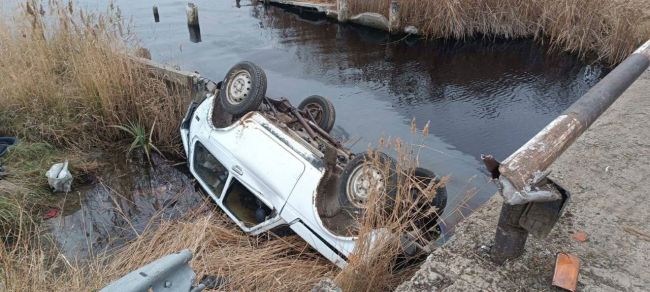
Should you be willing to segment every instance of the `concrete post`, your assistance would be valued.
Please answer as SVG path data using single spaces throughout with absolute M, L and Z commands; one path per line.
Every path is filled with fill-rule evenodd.
M 399 14 L 400 8 L 399 4 L 397 0 L 391 0 L 390 4 L 389 13 L 389 30 L 391 33 L 395 33 L 399 32 L 400 26 L 400 16 Z
M 187 22 L 188 26 L 197 27 L 199 26 L 199 22 L 198 7 L 194 4 L 190 2 L 191 3 L 188 3 L 186 8 Z
M 349 12 L 348 0 L 337 0 L 338 6 L 338 21 L 341 22 L 346 22 L 348 21 L 350 17 Z
M 161 20 L 159 18 L 159 14 L 158 7 L 157 6 L 153 6 L 153 13 L 155 22 L 157 23 Z

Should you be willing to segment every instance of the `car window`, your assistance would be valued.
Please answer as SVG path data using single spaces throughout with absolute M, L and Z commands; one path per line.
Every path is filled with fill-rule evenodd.
M 264 203 L 260 200 L 247 188 L 236 179 L 233 179 L 226 193 L 223 201 L 226 208 L 240 221 L 248 228 L 255 226 L 274 216 L 272 210 Z
M 195 147 L 194 154 L 193 168 L 200 180 L 205 184 L 206 184 L 212 193 L 218 197 L 220 197 L 228 175 L 228 171 L 205 147 L 199 142 L 197 142 Z

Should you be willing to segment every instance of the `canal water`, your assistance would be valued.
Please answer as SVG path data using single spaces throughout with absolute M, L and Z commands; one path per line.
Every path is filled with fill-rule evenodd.
M 499 160 L 504 159 L 577 99 L 608 72 L 602 66 L 580 62 L 572 55 L 554 52 L 530 40 L 508 40 L 485 38 L 462 41 L 425 40 L 417 37 L 390 37 L 384 32 L 349 24 L 340 24 L 316 15 L 302 14 L 276 6 L 264 6 L 251 1 L 220 0 L 193 0 L 199 8 L 201 42 L 196 42 L 186 24 L 185 1 L 173 0 L 143 1 L 117 0 L 123 16 L 131 19 L 134 30 L 142 46 L 150 50 L 155 61 L 180 65 L 184 70 L 196 71 L 213 80 L 220 80 L 231 66 L 242 60 L 254 61 L 265 70 L 268 78 L 268 97 L 286 97 L 296 105 L 305 97 L 316 94 L 330 97 L 336 107 L 337 117 L 334 133 L 340 139 L 357 142 L 350 146 L 357 152 L 364 151 L 383 138 L 397 138 L 418 145 L 420 165 L 450 179 L 447 185 L 449 200 L 444 216 L 443 230 L 450 231 L 457 222 L 495 193 L 479 158 L 481 153 L 492 154 Z M 411 133 L 411 122 L 414 118 L 419 129 L 429 122 L 429 134 L 425 137 Z M 81 6 L 94 10 L 105 7 L 109 1 L 83 0 Z M 152 12 L 152 5 L 159 6 L 160 22 L 155 24 Z

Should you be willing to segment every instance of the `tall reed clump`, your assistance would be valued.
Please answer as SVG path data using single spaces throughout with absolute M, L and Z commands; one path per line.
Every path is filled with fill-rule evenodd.
M 121 125 L 137 120 L 144 128 L 151 129 L 156 118 L 158 123 L 152 137 L 163 151 L 178 151 L 179 140 L 177 130 L 188 101 L 183 95 L 168 88 L 163 81 L 150 74 L 144 66 L 134 62 L 127 55 L 135 50 L 136 44 L 118 8 L 112 5 L 104 14 L 91 14 L 75 8 L 72 1 L 50 1 L 47 9 L 39 5 L 40 1 L 30 0 L 21 5 L 13 17 L 0 19 L 0 114 L 0 133 L 15 135 L 31 141 L 47 141 L 57 146 L 85 149 L 110 145 L 116 140 L 125 138 L 126 134 L 109 125 Z
M 603 0 L 522 1 L 518 0 L 466 0 L 462 1 L 442 0 L 433 1 L 399 0 L 400 8 L 400 23 L 404 26 L 412 25 L 419 29 L 422 34 L 430 38 L 448 38 L 461 39 L 479 37 L 532 38 L 551 45 L 555 49 L 572 52 L 582 57 L 593 55 L 598 59 L 610 64 L 614 64 L 621 61 L 641 44 L 650 38 L 650 2 L 642 0 L 621 0 L 617 1 Z M 390 0 L 351 0 L 349 5 L 353 14 L 365 12 L 375 12 L 387 16 Z
M 389 149 L 398 154 L 394 166 L 382 159 L 377 150 L 370 150 L 368 162 L 385 174 L 394 173 L 398 179 L 392 190 L 378 191 L 378 188 L 369 187 L 373 190 L 369 195 L 363 214 L 359 220 L 357 241 L 354 249 L 348 260 L 348 265 L 335 277 L 335 282 L 345 291 L 392 291 L 403 282 L 411 278 L 430 250 L 436 247 L 436 241 L 440 235 L 439 225 L 444 221 L 442 214 L 446 199 L 445 185 L 448 177 L 431 177 L 432 173 L 423 174 L 418 167 L 418 157 L 421 149 L 420 144 L 405 143 L 400 140 L 388 140 L 380 142 L 380 149 Z M 423 131 L 423 136 L 428 135 L 428 124 Z M 412 131 L 417 131 L 413 120 Z M 393 191 L 394 197 L 389 195 Z

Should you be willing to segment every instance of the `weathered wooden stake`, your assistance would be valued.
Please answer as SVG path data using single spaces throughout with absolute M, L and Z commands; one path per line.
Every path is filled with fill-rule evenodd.
M 157 23 L 161 20 L 159 18 L 159 14 L 158 7 L 157 6 L 153 6 L 153 13 L 155 22 Z
M 337 0 L 338 8 L 338 21 L 341 22 L 347 22 L 349 19 L 349 13 L 348 0 Z
M 399 31 L 400 27 L 400 18 L 399 14 L 400 8 L 399 4 L 397 0 L 391 0 L 390 4 L 389 13 L 389 31 L 392 33 L 396 33 Z
M 188 25 L 188 28 L 190 37 L 190 41 L 194 43 L 198 43 L 202 41 L 201 35 L 200 28 L 201 27 L 197 26 Z
M 199 21 L 198 8 L 195 4 L 191 2 L 187 4 L 186 10 L 187 18 L 187 22 L 188 26 L 198 27 L 199 25 Z

